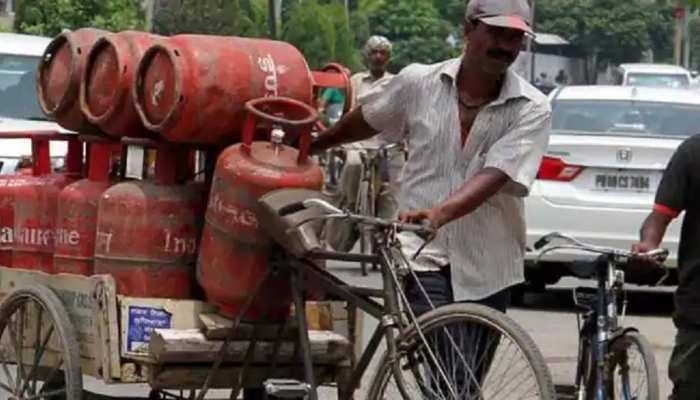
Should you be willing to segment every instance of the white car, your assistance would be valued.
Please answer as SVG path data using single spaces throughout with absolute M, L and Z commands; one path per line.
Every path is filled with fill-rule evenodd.
M 692 86 L 693 78 L 690 71 L 678 65 L 645 63 L 626 63 L 620 65 L 615 72 L 618 83 L 624 86 L 682 88 L 688 88 Z
M 652 208 L 656 190 L 668 161 L 681 142 L 686 138 L 700 132 L 700 97 L 695 91 L 685 90 L 620 86 L 570 86 L 557 89 L 550 95 L 553 111 L 553 128 L 548 149 L 529 197 L 525 199 L 528 245 L 526 272 L 528 281 L 536 287 L 554 283 L 563 275 L 567 275 L 566 265 L 581 255 L 574 251 L 561 251 L 544 256 L 537 265 L 538 254 L 532 246 L 542 235 L 555 231 L 569 234 L 585 242 L 627 249 L 638 240 L 640 227 Z M 679 218 L 670 225 L 662 245 L 672 251 L 666 265 L 676 267 L 681 222 Z
M 53 131 L 68 132 L 55 123 L 48 120 L 39 107 L 36 91 L 36 82 L 37 68 L 43 54 L 51 39 L 46 37 L 9 33 L 0 33 L 0 174 L 9 174 L 14 173 L 21 157 L 31 157 L 31 142 L 27 139 L 2 139 L 2 134 L 27 131 Z M 51 154 L 54 167 L 61 168 L 63 161 L 63 157 L 68 149 L 65 141 L 51 142 Z

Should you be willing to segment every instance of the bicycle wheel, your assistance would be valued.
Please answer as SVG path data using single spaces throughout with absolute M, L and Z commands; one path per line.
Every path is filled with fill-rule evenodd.
M 10 398 L 22 399 L 69 400 L 82 398 L 82 379 L 79 349 L 75 331 L 63 306 L 56 294 L 44 286 L 35 285 L 20 289 L 10 293 L 0 304 L 0 392 L 7 392 Z
M 451 304 L 426 313 L 418 319 L 419 329 L 411 328 L 397 340 L 398 353 L 396 359 L 390 359 L 386 352 L 382 358 L 369 391 L 368 399 L 452 399 L 456 400 L 541 399 L 555 399 L 555 391 L 551 376 L 543 357 L 530 337 L 512 320 L 504 314 L 487 307 L 473 304 Z
M 610 347 L 608 386 L 609 399 L 634 400 L 659 400 L 659 392 L 658 372 L 652 347 L 645 337 L 637 332 L 628 332 L 614 340 Z

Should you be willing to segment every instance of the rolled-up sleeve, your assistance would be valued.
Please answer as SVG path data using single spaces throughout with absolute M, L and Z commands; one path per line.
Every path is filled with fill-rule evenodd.
M 403 70 L 396 76 L 377 85 L 364 95 L 358 99 L 364 119 L 371 127 L 380 132 L 380 137 L 388 142 L 396 142 L 402 140 L 405 133 L 408 102 L 407 100 L 410 93 L 411 76 L 410 66 Z
M 489 167 L 499 169 L 509 177 L 511 181 L 504 189 L 515 195 L 520 196 L 527 196 L 538 171 L 542 158 L 548 146 L 551 123 L 551 109 L 548 102 L 539 103 L 529 102 L 518 111 L 519 117 L 516 122 L 503 137 L 498 140 L 488 151 L 484 168 Z

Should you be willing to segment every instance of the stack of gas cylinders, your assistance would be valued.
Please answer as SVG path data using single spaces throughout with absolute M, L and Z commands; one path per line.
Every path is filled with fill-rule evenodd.
M 73 133 L 31 132 L 10 135 L 0 132 L 0 138 L 23 138 L 32 140 L 32 167 L 27 173 L 0 176 L 0 264 L 6 267 L 83 275 L 108 274 L 114 277 L 119 295 L 179 299 L 204 298 L 230 318 L 241 315 L 243 305 L 267 274 L 272 242 L 259 225 L 255 213 L 256 200 L 269 191 L 286 187 L 320 189 L 323 180 L 320 167 L 309 157 L 311 133 L 318 118 L 313 106 L 320 87 L 337 87 L 349 91 L 349 80 L 345 69 L 335 64 L 321 71 L 310 71 L 303 55 L 290 44 L 269 40 L 199 35 L 160 36 L 134 31 L 115 33 L 87 28 L 60 34 L 49 45 L 39 67 L 37 91 L 40 104 L 45 114 Z M 277 274 L 263 283 L 257 300 L 242 317 L 250 322 L 282 319 L 289 311 L 289 280 Z M 56 141 L 68 142 L 64 167 L 57 173 L 49 148 Z

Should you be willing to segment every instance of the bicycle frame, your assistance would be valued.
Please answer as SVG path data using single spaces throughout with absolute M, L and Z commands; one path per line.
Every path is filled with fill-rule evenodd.
M 608 255 L 605 263 L 600 262 L 596 263 L 596 277 L 597 281 L 596 294 L 596 300 L 593 307 L 583 318 L 583 322 L 580 326 L 580 340 L 576 380 L 578 397 L 579 400 L 589 399 L 606 400 L 608 395 L 607 387 L 608 383 L 605 378 L 608 374 L 608 361 L 606 357 L 611 342 L 616 338 L 620 328 L 618 322 L 618 295 L 621 291 L 624 280 L 624 273 L 616 269 L 614 260 Z M 586 386 L 591 383 L 591 374 L 596 374 L 593 389 L 593 398 L 586 393 Z M 595 327 L 594 331 L 591 326 Z
M 348 385 L 348 393 L 354 390 L 359 384 L 373 356 L 378 349 L 382 338 L 386 339 L 387 351 L 394 356 L 397 350 L 394 339 L 405 329 L 406 325 L 401 312 L 397 295 L 398 276 L 392 269 L 390 258 L 386 248 L 379 248 L 380 255 L 371 255 L 353 254 L 325 251 L 314 253 L 313 260 L 329 260 L 376 263 L 380 266 L 384 290 L 350 286 L 334 276 L 309 261 L 297 259 L 290 260 L 290 265 L 296 274 L 303 278 L 298 281 L 302 286 L 311 285 L 324 291 L 330 295 L 338 298 L 376 318 L 379 322 L 367 346 L 360 357 L 355 367 Z M 382 298 L 384 306 L 372 299 L 377 297 Z

